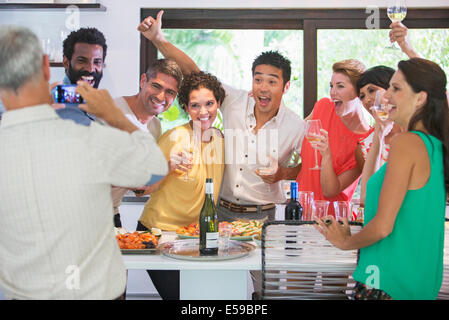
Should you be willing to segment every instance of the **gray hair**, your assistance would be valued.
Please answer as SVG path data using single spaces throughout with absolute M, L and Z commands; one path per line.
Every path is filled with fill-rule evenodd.
M 0 29 L 0 90 L 12 90 L 16 91 L 28 81 L 32 80 L 41 74 L 42 70 L 43 57 L 44 55 L 41 44 L 38 38 L 32 31 L 27 28 L 18 26 L 2 26 Z

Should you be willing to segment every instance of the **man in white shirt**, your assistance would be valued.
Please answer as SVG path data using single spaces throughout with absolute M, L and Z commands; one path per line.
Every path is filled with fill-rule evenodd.
M 251 94 L 244 90 L 240 90 L 224 85 L 226 96 L 220 108 L 223 114 L 223 122 L 225 141 L 225 169 L 217 208 L 219 221 L 232 221 L 240 219 L 274 220 L 276 212 L 275 204 L 285 202 L 282 190 L 282 180 L 295 180 L 301 167 L 288 168 L 283 166 L 289 159 L 294 151 L 300 151 L 305 132 L 305 123 L 300 117 L 286 107 L 282 101 L 283 94 L 287 92 L 290 86 L 291 66 L 290 61 L 277 52 L 270 51 L 260 54 L 254 61 L 252 67 L 253 82 Z M 138 30 L 155 45 L 165 58 L 176 61 L 185 76 L 200 70 L 194 61 L 165 38 L 161 29 L 163 11 L 160 11 L 156 19 L 148 17 L 138 26 Z M 261 272 L 251 272 L 255 293 L 261 290 Z M 271 163 L 262 175 L 261 166 L 268 162 Z
M 98 91 L 82 81 L 77 89 L 87 102 L 83 109 L 107 121 L 112 128 L 93 123 L 89 126 L 76 125 L 72 120 L 62 120 L 51 107 L 52 99 L 49 88 L 50 70 L 48 56 L 44 55 L 38 38 L 28 29 L 15 26 L 2 26 L 0 30 L 0 96 L 6 108 L 0 127 L 0 213 L 0 286 L 8 299 L 116 299 L 124 293 L 126 285 L 125 267 L 115 237 L 112 219 L 111 185 L 130 187 L 154 184 L 167 173 L 167 162 L 152 136 L 139 130 L 123 114 L 114 104 L 108 92 L 104 90 Z
M 301 118 L 285 106 L 282 100 L 283 94 L 289 90 L 291 72 L 290 61 L 277 52 L 269 51 L 263 53 L 255 59 L 252 67 L 253 79 L 253 85 L 251 94 L 244 90 L 240 90 L 224 85 L 226 96 L 221 106 L 223 117 L 226 162 L 218 209 L 220 220 L 253 219 L 265 219 L 274 220 L 275 214 L 275 203 L 281 203 L 285 202 L 280 181 L 285 180 L 296 179 L 300 169 L 300 165 L 294 168 L 282 167 L 291 157 L 292 151 L 300 151 L 305 131 L 305 123 Z M 138 30 L 155 45 L 165 58 L 176 61 L 185 75 L 199 70 L 198 66 L 183 52 L 170 43 L 164 36 L 161 29 L 163 11 L 160 11 L 156 19 L 148 17 L 139 25 Z M 259 171 L 260 165 L 270 159 L 272 163 L 271 172 L 267 171 L 265 176 Z
M 167 110 L 172 104 L 175 99 L 182 81 L 182 72 L 178 65 L 173 61 L 165 59 L 159 59 L 152 64 L 145 73 L 142 74 L 140 80 L 140 91 L 136 95 L 120 97 L 114 100 L 116 104 L 133 124 L 141 130 L 152 134 L 157 142 L 162 132 L 160 121 L 157 117 L 158 114 Z M 112 193 L 114 212 L 114 219 L 115 227 L 122 227 L 120 216 L 119 207 L 123 198 L 128 188 L 112 187 Z M 140 190 L 135 190 L 137 195 Z

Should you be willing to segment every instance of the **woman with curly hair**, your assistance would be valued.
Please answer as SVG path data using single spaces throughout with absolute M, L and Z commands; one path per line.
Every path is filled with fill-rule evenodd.
M 138 223 L 137 230 L 145 230 L 156 227 L 166 231 L 174 231 L 178 228 L 193 223 L 197 223 L 205 196 L 205 184 L 206 178 L 212 178 L 214 185 L 214 199 L 217 201 L 222 179 L 224 167 L 224 143 L 223 136 L 219 130 L 212 127 L 217 114 L 217 111 L 225 96 L 225 92 L 221 84 L 214 75 L 202 72 L 191 74 L 185 78 L 179 92 L 178 97 L 180 104 L 189 114 L 191 119 L 188 123 L 174 128 L 164 133 L 157 142 L 169 164 L 169 174 L 158 184 L 150 187 L 144 194 L 151 193 L 151 197 L 146 204 Z M 163 299 L 179 299 L 179 271 L 170 271 L 148 270 L 154 285 Z

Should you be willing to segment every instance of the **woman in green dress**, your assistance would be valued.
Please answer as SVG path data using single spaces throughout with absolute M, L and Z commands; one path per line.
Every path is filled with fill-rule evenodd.
M 354 299 L 436 299 L 442 283 L 443 267 L 444 232 L 446 199 L 449 188 L 449 109 L 445 91 L 447 82 L 445 73 L 436 63 L 420 58 L 414 58 L 409 60 L 399 62 L 398 69 L 393 76 L 385 96 L 390 105 L 389 118 L 408 130 L 398 135 L 392 142 L 388 162 L 372 175 L 367 185 L 364 228 L 357 234 L 351 235 L 347 221 L 340 225 L 330 216 L 331 223 L 326 225 L 323 220 L 317 220 L 317 229 L 335 246 L 344 250 L 361 249 L 358 264 L 353 276 L 357 282 Z

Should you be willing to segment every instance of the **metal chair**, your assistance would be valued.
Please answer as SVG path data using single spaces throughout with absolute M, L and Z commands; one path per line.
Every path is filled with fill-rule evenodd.
M 271 221 L 264 224 L 262 230 L 262 288 L 261 299 L 347 299 L 354 286 L 354 281 L 351 276 L 357 264 L 357 250 L 345 251 L 336 248 L 327 241 L 314 227 L 315 222 L 309 221 Z M 361 230 L 361 223 L 351 223 L 351 232 L 355 233 Z

